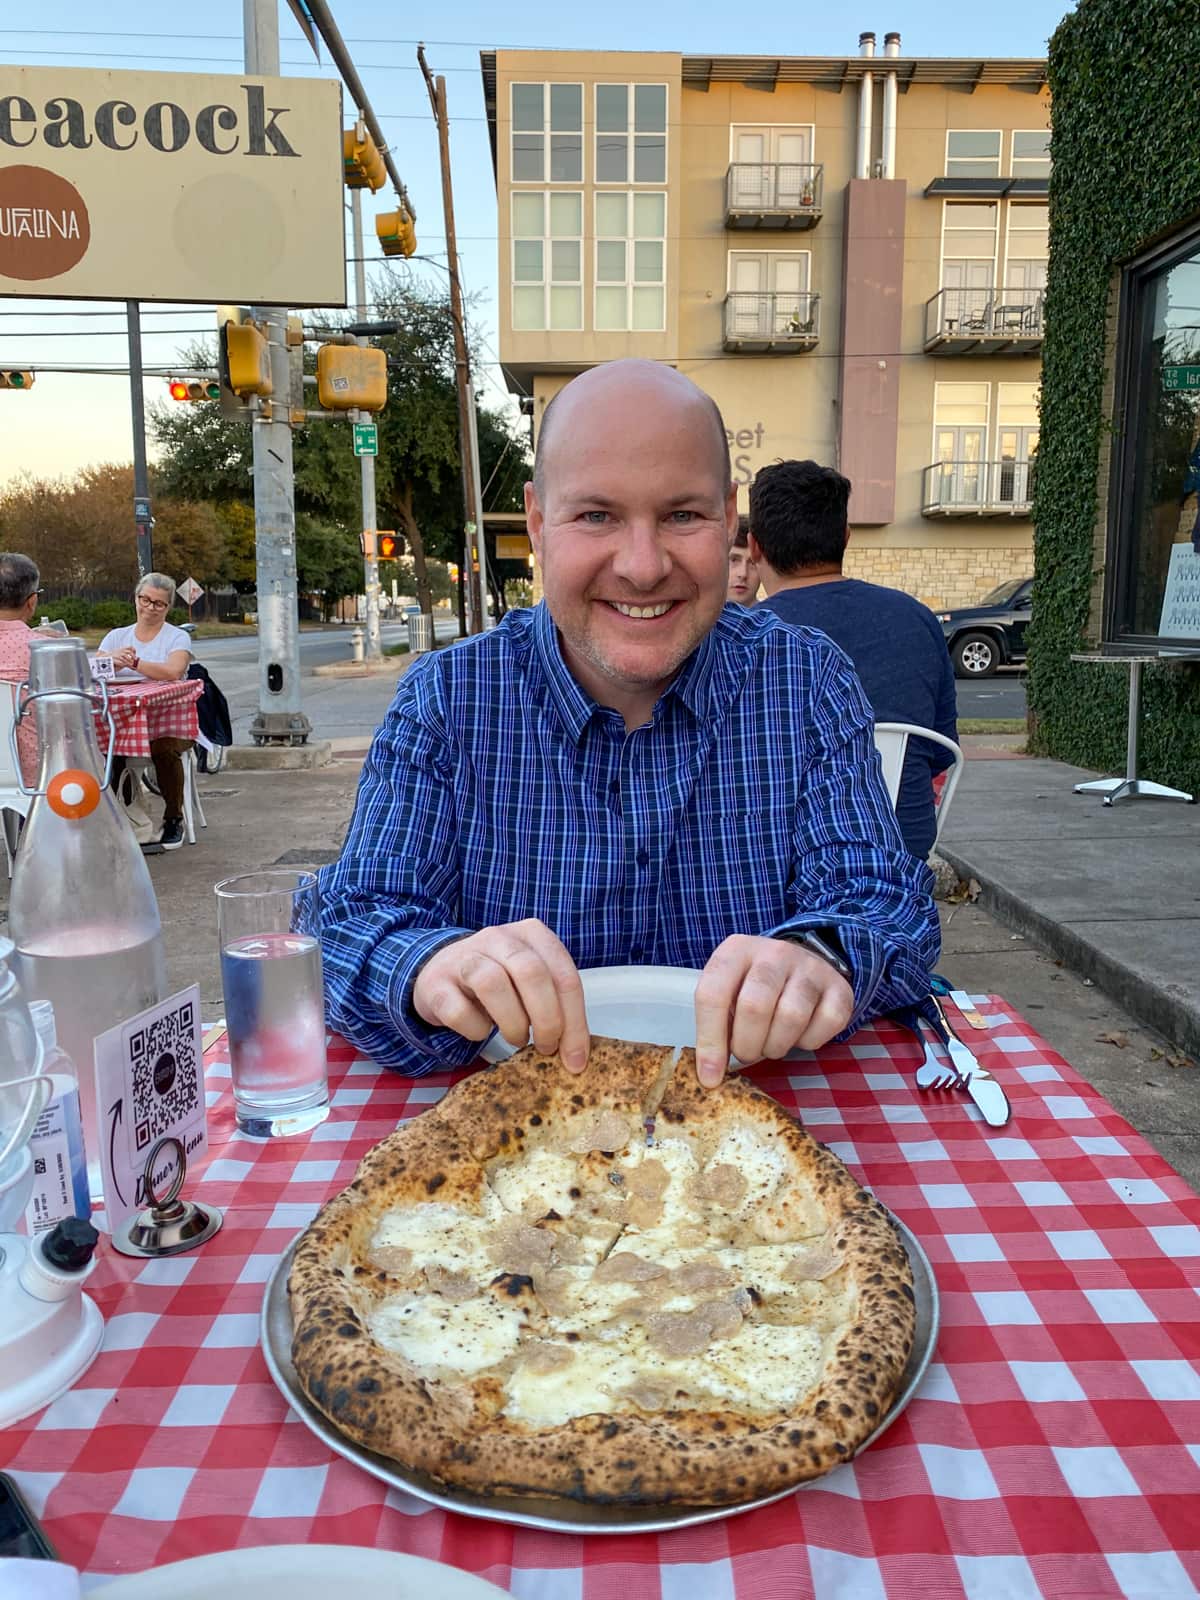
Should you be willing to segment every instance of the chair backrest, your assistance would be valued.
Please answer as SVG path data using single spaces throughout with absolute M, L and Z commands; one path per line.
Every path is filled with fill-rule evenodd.
M 15 698 L 17 685 L 6 680 L 0 680 L 0 791 L 19 790 L 18 774 L 13 759 L 10 741 L 10 733 L 15 717 Z
M 935 847 L 943 828 L 964 763 L 963 751 L 958 744 L 934 730 L 913 724 L 877 722 L 874 728 L 874 740 L 881 759 L 884 780 L 892 803 L 895 808 L 901 783 L 908 742 L 913 737 L 921 738 L 951 751 L 954 759 L 945 776 L 945 780 L 936 799 L 936 820 Z

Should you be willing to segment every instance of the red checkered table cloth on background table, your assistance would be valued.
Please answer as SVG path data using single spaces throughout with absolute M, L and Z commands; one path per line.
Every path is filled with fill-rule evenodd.
M 149 758 L 151 739 L 172 737 L 195 741 L 198 734 L 197 702 L 203 693 L 203 683 L 197 680 L 183 679 L 169 682 L 147 680 L 141 683 L 114 683 L 107 687 L 115 734 L 114 753 L 124 757 Z M 96 713 L 96 727 L 102 753 L 107 750 L 108 738 L 106 724 L 102 714 Z
M 220 1549 L 278 1543 L 343 1543 L 403 1550 L 472 1570 L 525 1600 L 884 1600 L 960 1596 L 983 1600 L 1194 1596 L 1200 1582 L 1200 1199 L 1113 1109 L 1000 1000 L 979 998 L 991 1032 L 971 1034 L 972 1045 L 1008 1091 L 1015 1115 L 1006 1130 L 988 1131 L 964 1095 L 920 1092 L 911 1080 L 918 1053 L 909 1035 L 885 1021 L 809 1058 L 756 1068 L 751 1076 L 801 1118 L 915 1232 L 934 1263 L 943 1320 L 934 1358 L 915 1399 L 875 1446 L 810 1487 L 760 1510 L 672 1533 L 587 1536 L 537 1531 L 446 1513 L 385 1485 L 333 1453 L 291 1413 L 269 1377 L 258 1342 L 263 1287 L 285 1246 L 397 1122 L 436 1101 L 460 1073 L 410 1080 L 378 1069 L 336 1038 L 330 1046 L 331 1118 L 307 1136 L 261 1144 L 235 1132 L 223 1041 L 207 1054 L 211 1151 L 188 1191 L 225 1209 L 224 1229 L 196 1252 L 150 1262 L 104 1253 L 88 1287 L 106 1317 L 103 1351 L 72 1392 L 0 1436 L 0 1465 L 15 1473 L 65 1559 L 91 1575 L 125 1573 Z

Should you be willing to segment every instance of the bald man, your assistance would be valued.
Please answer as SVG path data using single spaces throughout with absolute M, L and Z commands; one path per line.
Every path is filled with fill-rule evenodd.
M 368 755 L 341 860 L 320 872 L 328 1021 L 374 1060 L 412 1074 L 468 1064 L 494 1030 L 586 1071 L 589 1039 L 580 968 L 641 964 L 702 968 L 696 991 L 697 1072 L 705 1086 L 720 1082 L 732 1052 L 742 1063 L 820 1045 L 869 1016 L 923 999 L 939 942 L 928 869 L 904 851 L 874 753 L 872 715 L 848 660 L 824 636 L 724 603 L 737 509 L 723 420 L 711 399 L 671 367 L 624 360 L 592 369 L 569 383 L 545 411 L 526 503 L 528 531 L 544 578 L 545 601 L 507 616 L 498 628 L 420 661 L 406 674 Z

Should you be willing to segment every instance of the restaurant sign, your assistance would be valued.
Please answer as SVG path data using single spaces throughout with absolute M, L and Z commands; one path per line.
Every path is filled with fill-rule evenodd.
M 0 64 L 0 295 L 297 305 L 346 304 L 342 213 L 341 88 L 337 81 L 182 73 L 116 72 Z

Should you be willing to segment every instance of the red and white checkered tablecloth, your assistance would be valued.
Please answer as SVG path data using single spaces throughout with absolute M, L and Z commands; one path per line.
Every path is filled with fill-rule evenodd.
M 525 1600 L 893 1600 L 1195 1596 L 1200 1583 L 1200 1200 L 1130 1126 L 1001 1000 L 979 998 L 992 1030 L 969 1038 L 1013 1100 L 1014 1119 L 1003 1132 L 988 1131 L 964 1096 L 917 1091 L 912 1039 L 885 1023 L 808 1059 L 755 1069 L 754 1077 L 836 1151 L 921 1240 L 937 1271 L 943 1322 L 935 1356 L 916 1398 L 878 1443 L 810 1488 L 760 1510 L 664 1535 L 581 1536 L 535 1531 L 448 1514 L 385 1486 L 331 1452 L 289 1411 L 270 1379 L 257 1340 L 263 1286 L 283 1249 L 396 1122 L 439 1099 L 455 1074 L 410 1081 L 378 1069 L 336 1039 L 331 1046 L 332 1117 L 306 1137 L 261 1144 L 234 1132 L 226 1057 L 210 1051 L 210 1156 L 193 1192 L 225 1209 L 224 1229 L 198 1252 L 147 1263 L 108 1250 L 89 1286 L 106 1318 L 103 1350 L 77 1388 L 35 1417 L 0 1434 L 0 1466 L 14 1473 L 65 1558 L 91 1575 L 125 1573 L 224 1548 L 295 1542 L 347 1543 L 408 1551 L 472 1570 Z
M 198 733 L 197 703 L 203 692 L 203 682 L 186 678 L 170 682 L 146 680 L 138 683 L 115 683 L 107 686 L 115 733 L 115 753 L 122 756 L 150 758 L 150 740 L 162 737 L 172 737 L 195 741 Z M 107 750 L 107 730 L 103 715 L 96 715 L 96 727 L 102 753 Z

